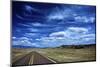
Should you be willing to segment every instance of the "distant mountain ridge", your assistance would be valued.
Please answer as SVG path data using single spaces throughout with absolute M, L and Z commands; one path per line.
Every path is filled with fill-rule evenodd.
M 76 49 L 84 48 L 95 47 L 97 45 L 95 44 L 86 44 L 84 45 L 62 45 L 58 48 L 78 48 Z
M 16 45 L 11 46 L 14 48 L 82 48 L 94 46 L 93 47 L 97 44 L 86 44 L 84 45 L 63 45 L 56 47 L 40 47 L 32 46 L 28 46 Z
M 35 46 L 26 46 L 16 45 L 11 46 L 14 48 L 39 48 Z

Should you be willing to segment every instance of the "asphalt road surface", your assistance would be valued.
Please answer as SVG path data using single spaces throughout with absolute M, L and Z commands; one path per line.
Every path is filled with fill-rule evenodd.
M 57 62 L 53 60 L 45 56 L 44 56 L 37 52 L 33 51 L 34 52 L 31 52 L 19 59 L 12 63 L 12 66 L 26 66 L 33 65 L 46 64 L 53 64 Z

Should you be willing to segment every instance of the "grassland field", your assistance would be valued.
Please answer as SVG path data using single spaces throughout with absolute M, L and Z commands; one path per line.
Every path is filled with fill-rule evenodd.
M 78 62 L 83 61 L 95 61 L 96 59 L 96 50 L 95 46 L 91 46 L 93 47 L 83 48 L 78 49 L 72 48 L 12 48 L 12 62 L 13 62 L 25 55 L 32 51 L 35 51 L 43 55 L 56 61 L 60 63 L 67 62 L 65 63 L 70 62 L 76 62 L 80 61 Z

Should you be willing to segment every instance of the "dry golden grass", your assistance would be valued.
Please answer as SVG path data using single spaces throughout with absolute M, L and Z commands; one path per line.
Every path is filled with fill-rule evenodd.
M 46 48 L 44 49 L 34 48 L 20 49 L 21 48 L 17 49 L 18 48 L 14 49 L 13 47 L 12 51 L 13 49 L 12 54 L 14 59 L 13 59 L 14 61 L 16 57 L 16 60 L 22 56 L 32 51 L 37 51 L 37 52 L 42 54 L 43 55 L 48 57 L 59 62 L 60 63 L 66 62 L 70 62 L 85 61 L 95 61 L 96 59 L 96 51 L 95 47 L 90 47 L 88 48 L 75 49 L 71 48 Z

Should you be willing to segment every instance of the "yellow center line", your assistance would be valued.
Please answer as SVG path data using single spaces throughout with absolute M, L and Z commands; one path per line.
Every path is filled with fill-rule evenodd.
M 33 64 L 33 62 L 34 56 L 32 55 L 29 62 L 29 65 Z

